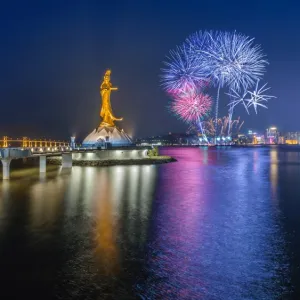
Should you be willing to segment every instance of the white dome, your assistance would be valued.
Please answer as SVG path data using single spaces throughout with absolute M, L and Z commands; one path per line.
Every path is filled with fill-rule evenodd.
M 83 144 L 84 147 L 95 147 L 99 146 L 104 145 L 105 141 L 109 142 L 110 143 L 114 146 L 126 146 L 132 144 L 132 140 L 131 139 L 123 130 L 121 130 L 116 127 L 113 127 L 101 126 L 94 130 L 84 139 Z

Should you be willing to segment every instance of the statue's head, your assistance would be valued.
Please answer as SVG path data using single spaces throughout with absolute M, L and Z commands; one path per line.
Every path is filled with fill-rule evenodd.
M 108 69 L 105 73 L 104 78 L 104 82 L 106 83 L 110 82 L 110 78 L 111 70 Z

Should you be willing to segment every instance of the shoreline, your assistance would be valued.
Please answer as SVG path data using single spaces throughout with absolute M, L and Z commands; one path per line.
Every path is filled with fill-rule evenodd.
M 106 166 L 127 165 L 152 165 L 163 164 L 167 163 L 176 162 L 177 160 L 172 157 L 168 156 L 158 156 L 156 157 L 136 159 L 123 159 L 101 160 L 73 160 L 72 163 L 73 166 Z M 47 163 L 53 165 L 61 165 L 61 157 L 51 157 L 47 158 Z

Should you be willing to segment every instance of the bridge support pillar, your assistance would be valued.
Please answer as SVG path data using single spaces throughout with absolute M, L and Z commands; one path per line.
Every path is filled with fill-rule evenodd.
M 3 178 L 4 180 L 8 180 L 10 177 L 10 164 L 11 160 L 10 158 L 6 158 L 1 160 L 2 161 L 3 169 Z
M 72 168 L 72 153 L 63 153 L 62 156 L 62 167 L 65 168 Z
M 39 158 L 40 164 L 40 173 L 45 173 L 46 171 L 46 157 L 45 155 L 41 155 Z

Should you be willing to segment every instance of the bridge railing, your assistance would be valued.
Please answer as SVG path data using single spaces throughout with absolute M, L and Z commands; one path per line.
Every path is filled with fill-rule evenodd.
M 71 147 L 32 147 L 34 148 L 30 148 L 32 153 L 33 154 L 50 153 L 55 153 L 71 151 L 72 150 Z
M 64 141 L 51 140 L 43 139 L 31 139 L 27 137 L 19 138 L 14 139 L 7 136 L 4 136 L 0 141 L 0 147 L 4 148 L 17 146 L 25 148 L 46 148 L 69 147 L 71 143 Z
M 66 147 L 60 146 L 58 147 L 36 147 L 28 148 L 31 150 L 32 154 L 52 153 L 68 152 L 72 151 L 71 147 L 69 146 L 64 146 Z

